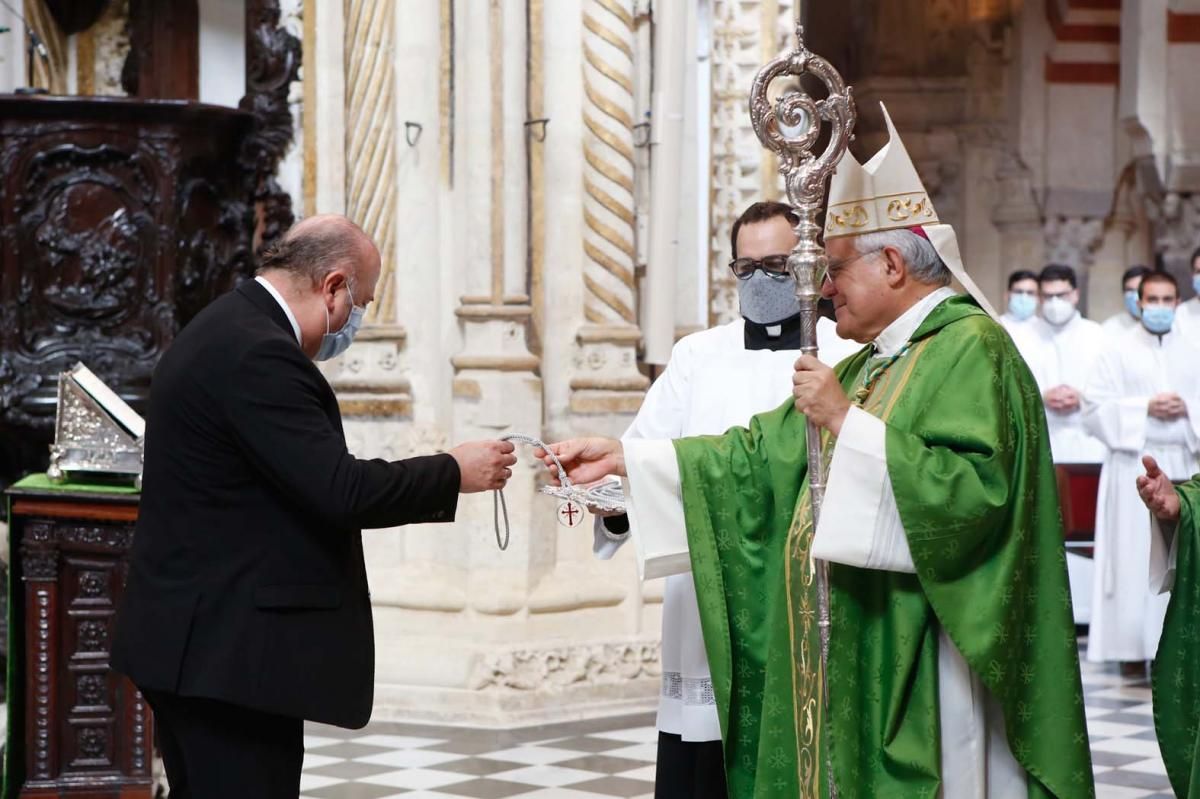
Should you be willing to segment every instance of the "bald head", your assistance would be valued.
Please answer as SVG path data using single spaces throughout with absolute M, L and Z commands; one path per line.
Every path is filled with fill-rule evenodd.
M 364 231 L 344 216 L 327 214 L 305 218 L 288 230 L 280 240 L 269 248 L 262 258 L 260 273 L 275 270 L 288 273 L 293 277 L 306 278 L 316 287 L 329 273 L 338 268 L 346 268 L 350 276 L 358 277 L 358 267 L 363 263 L 379 260 L 379 254 L 374 244 Z
M 311 358 L 317 353 L 322 335 L 340 329 L 346 322 L 353 307 L 365 308 L 372 302 L 381 267 L 380 253 L 367 234 L 349 219 L 339 215 L 316 215 L 300 221 L 263 255 L 259 274 L 276 288 L 290 307 L 301 329 L 302 347 Z

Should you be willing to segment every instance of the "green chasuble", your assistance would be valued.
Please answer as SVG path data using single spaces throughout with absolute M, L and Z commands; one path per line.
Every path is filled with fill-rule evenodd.
M 897 359 L 868 359 L 869 348 L 839 364 L 836 371 L 849 396 L 886 423 L 887 469 L 917 574 L 830 565 L 832 621 L 828 716 L 821 705 L 815 587 L 809 554 L 813 532 L 807 485 L 805 418 L 789 403 L 723 435 L 675 441 L 695 586 L 723 735 L 730 797 L 821 797 L 827 795 L 826 757 L 831 749 L 840 797 L 870 799 L 936 797 L 940 787 L 940 731 L 938 681 L 938 625 L 1002 707 L 1010 750 L 1028 775 L 1029 797 L 1092 797 L 1094 791 L 1056 485 L 1040 391 L 1007 334 L 969 299 L 960 295 L 935 307 Z
M 1176 489 L 1181 503 L 1181 515 L 1176 531 L 1176 576 L 1152 673 L 1153 703 L 1157 735 L 1163 759 L 1175 793 L 1182 799 L 1200 799 L 1200 693 L 1200 553 L 1196 550 L 1200 542 L 1200 475 Z

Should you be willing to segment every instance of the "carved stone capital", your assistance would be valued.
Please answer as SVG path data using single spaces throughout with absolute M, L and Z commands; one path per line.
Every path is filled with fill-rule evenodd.
M 1152 226 L 1155 249 L 1170 267 L 1191 266 L 1187 262 L 1200 239 L 1200 195 L 1169 192 L 1159 197 L 1151 197 L 1146 200 L 1146 212 Z
M 1103 240 L 1104 228 L 1104 220 L 1097 218 L 1057 216 L 1047 219 L 1043 225 L 1046 257 L 1047 261 L 1071 266 L 1079 272 L 1086 272 L 1093 262 Z

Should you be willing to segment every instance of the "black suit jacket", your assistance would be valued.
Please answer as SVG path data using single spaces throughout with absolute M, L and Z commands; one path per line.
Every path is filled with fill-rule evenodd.
M 374 672 L 373 628 L 360 529 L 453 519 L 461 480 L 455 459 L 445 454 L 393 462 L 356 459 L 347 452 L 336 396 L 324 377 L 300 349 L 286 315 L 267 290 L 252 280 L 207 306 L 181 333 L 155 369 L 149 408 L 141 506 L 113 648 L 113 666 L 143 688 L 221 700 L 246 707 L 349 727 L 363 727 L 371 714 Z

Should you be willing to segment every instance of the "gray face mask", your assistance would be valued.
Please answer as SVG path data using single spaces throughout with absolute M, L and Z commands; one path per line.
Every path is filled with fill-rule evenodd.
M 741 314 L 749 321 L 760 324 L 772 324 L 793 316 L 801 310 L 796 294 L 796 284 L 793 278 L 779 279 L 770 277 L 761 270 L 756 270 L 747 280 L 738 280 L 738 289 Z
M 365 308 L 361 308 L 354 304 L 353 294 L 347 282 L 346 287 L 351 303 L 351 310 L 346 322 L 338 331 L 329 331 L 330 320 L 328 309 L 326 309 L 327 321 L 327 331 L 323 336 L 317 353 L 313 359 L 317 361 L 324 361 L 338 356 L 348 349 L 361 326 L 365 312 Z

